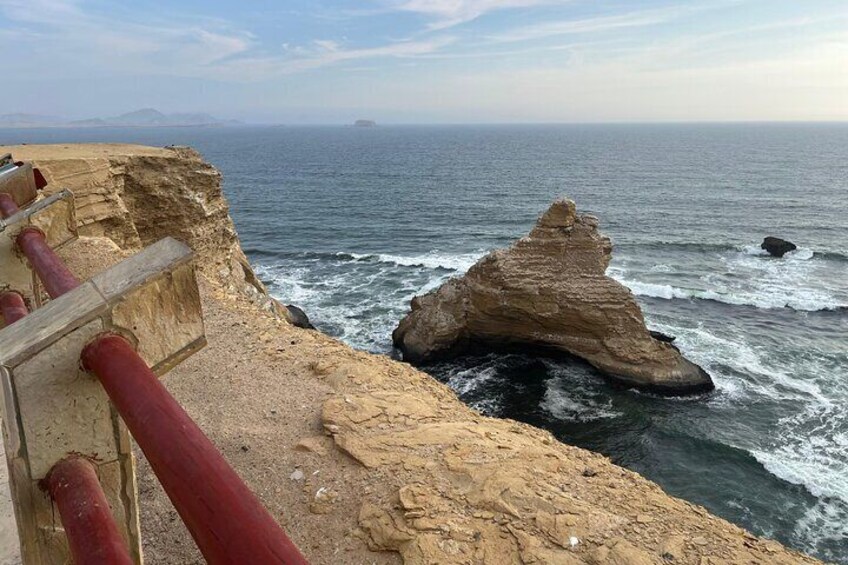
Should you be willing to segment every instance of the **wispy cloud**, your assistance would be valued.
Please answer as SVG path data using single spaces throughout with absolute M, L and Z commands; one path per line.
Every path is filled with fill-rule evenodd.
M 516 28 L 488 38 L 493 41 L 501 43 L 527 41 L 556 36 L 575 34 L 595 33 L 621 29 L 642 27 L 665 23 L 679 16 L 684 10 L 677 8 L 635 12 L 616 15 L 548 22 Z
M 356 60 L 403 58 L 433 53 L 455 41 L 452 37 L 436 36 L 417 41 L 411 40 L 389 41 L 370 46 L 350 46 L 333 39 L 315 39 L 309 44 L 293 46 L 287 43 L 276 48 L 260 44 L 252 33 L 220 20 L 194 18 L 190 21 L 148 19 L 143 22 L 126 20 L 114 14 L 100 13 L 87 9 L 84 0 L 0 0 L 0 12 L 8 22 L 18 22 L 14 28 L 0 29 L 2 35 L 16 34 L 18 48 L 25 49 L 26 44 L 40 47 L 30 52 L 46 52 L 45 62 L 68 71 L 66 59 L 72 59 L 74 65 L 82 65 L 112 72 L 148 73 L 234 81 L 266 79 Z M 50 53 L 44 51 L 49 44 Z
M 397 10 L 417 13 L 432 17 L 435 21 L 428 27 L 435 30 L 444 29 L 474 20 L 489 12 L 507 9 L 523 8 L 546 5 L 567 4 L 571 0 L 395 0 L 390 2 L 389 6 Z

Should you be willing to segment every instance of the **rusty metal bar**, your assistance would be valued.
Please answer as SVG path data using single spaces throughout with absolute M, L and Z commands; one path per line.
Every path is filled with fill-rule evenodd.
M 59 512 L 74 562 L 78 565 L 133 565 L 127 546 L 118 529 L 110 510 L 107 499 L 97 477 L 94 465 L 82 457 L 72 456 L 62 460 L 53 466 L 43 485 L 55 502 Z
M 14 199 L 10 194 L 6 193 L 0 193 L 0 215 L 5 218 L 13 215 L 19 211 L 19 208 Z
M 22 295 L 15 291 L 5 291 L 0 294 L 0 312 L 4 320 L 5 325 L 8 326 L 22 318 L 28 314 L 28 309 Z
M 85 369 L 96 375 L 142 451 L 208 563 L 217 564 L 265 563 L 306 564 L 306 560 L 273 518 L 205 435 L 123 337 L 113 334 L 104 334 L 87 345 L 82 352 L 81 359 Z
M 19 233 L 16 240 L 18 246 L 29 261 L 31 266 L 38 276 L 50 297 L 56 298 L 80 285 L 78 280 L 48 244 L 44 233 L 38 228 L 28 226 Z

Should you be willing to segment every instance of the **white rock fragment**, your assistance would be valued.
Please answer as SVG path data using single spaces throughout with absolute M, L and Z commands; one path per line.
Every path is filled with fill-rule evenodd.
M 290 478 L 291 480 L 296 481 L 300 481 L 304 479 L 304 474 L 300 469 L 296 469 L 291 473 Z

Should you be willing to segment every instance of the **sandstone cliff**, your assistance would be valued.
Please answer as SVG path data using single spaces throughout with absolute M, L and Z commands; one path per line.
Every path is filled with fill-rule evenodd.
M 159 148 L 121 144 L 74 144 L 70 145 L 26 145 L 5 147 L 4 152 L 12 153 L 16 159 L 30 161 L 41 170 L 48 182 L 45 192 L 50 193 L 67 188 L 75 193 L 76 214 L 81 236 L 104 236 L 125 250 L 136 250 L 169 235 L 188 243 L 202 259 L 198 263 L 203 270 L 223 284 L 229 291 L 244 294 L 289 320 L 289 314 L 267 295 L 266 289 L 253 272 L 242 250 L 221 189 L 221 174 L 194 150 L 186 147 Z
M 689 503 L 668 496 L 658 486 L 596 454 L 562 444 L 546 432 L 518 422 L 483 417 L 460 402 L 451 390 L 406 364 L 354 350 L 322 334 L 293 327 L 240 291 L 218 269 L 241 256 L 237 241 L 215 231 L 210 211 L 224 204 L 215 172 L 192 153 L 130 146 L 81 146 L 6 148 L 22 158 L 37 154 L 46 173 L 54 176 L 67 167 L 67 161 L 82 160 L 91 171 L 64 177 L 66 186 L 73 184 L 81 203 L 102 202 L 101 214 L 89 223 L 92 234 L 113 233 L 116 239 L 85 237 L 61 251 L 77 275 L 86 278 L 119 260 L 129 249 L 164 232 L 185 238 L 200 250 L 200 286 L 209 346 L 166 375 L 165 385 L 215 443 L 314 564 L 408 563 L 421 564 L 717 564 L 721 563 L 794 564 L 817 562 L 768 540 L 757 538 Z M 137 451 L 142 534 L 146 563 L 202 563 L 199 553 L 141 454 Z M 148 210 L 142 197 L 126 207 L 125 164 L 135 161 L 133 175 L 143 175 L 143 160 L 149 164 L 145 191 L 174 182 L 156 178 L 152 170 L 184 174 L 184 184 L 170 184 L 174 191 L 193 191 L 192 170 L 215 176 L 204 197 L 215 206 L 190 206 L 191 194 L 171 196 L 186 203 L 174 226 L 149 221 L 157 211 L 154 197 Z M 224 233 L 232 231 L 230 220 L 221 212 Z M 210 240 L 201 236 L 208 221 Z M 94 219 L 93 207 L 81 215 Z
M 605 275 L 612 249 L 610 240 L 597 231 L 598 219 L 587 215 L 578 215 L 573 201 L 559 199 L 545 212 L 529 235 L 515 243 L 511 248 L 490 253 L 473 266 L 463 277 L 452 279 L 431 293 L 413 299 L 411 312 L 400 323 L 392 338 L 408 361 L 420 363 L 457 353 L 471 344 L 540 346 L 581 357 L 611 378 L 627 385 L 667 394 L 701 393 L 713 389 L 712 380 L 701 368 L 685 359 L 676 348 L 653 337 L 646 328 L 640 308 L 627 288 Z

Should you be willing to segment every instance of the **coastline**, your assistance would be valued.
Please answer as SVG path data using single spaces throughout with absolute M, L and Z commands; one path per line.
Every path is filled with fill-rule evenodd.
M 518 422 L 484 417 L 461 403 L 450 389 L 407 365 L 353 349 L 319 333 L 295 328 L 282 319 L 244 258 L 220 189 L 220 176 L 194 152 L 121 145 L 4 146 L 18 158 L 34 160 L 52 178 L 51 187 L 74 189 L 86 237 L 63 252 L 80 276 L 90 275 L 146 242 L 170 232 L 196 249 L 210 346 L 165 377 L 165 383 L 274 513 L 313 562 L 398 562 L 398 552 L 405 562 L 517 562 L 604 563 L 619 555 L 633 562 L 660 563 L 670 554 L 676 563 L 733 562 L 792 563 L 817 562 L 770 541 L 759 539 L 689 503 L 667 496 L 658 486 L 594 453 L 559 443 L 549 433 Z M 149 562 L 182 564 L 196 559 L 195 549 L 139 453 L 142 532 Z M 160 224 L 151 222 L 178 201 L 195 202 Z M 185 179 L 206 179 L 201 191 Z M 389 551 L 376 554 L 367 548 Z

